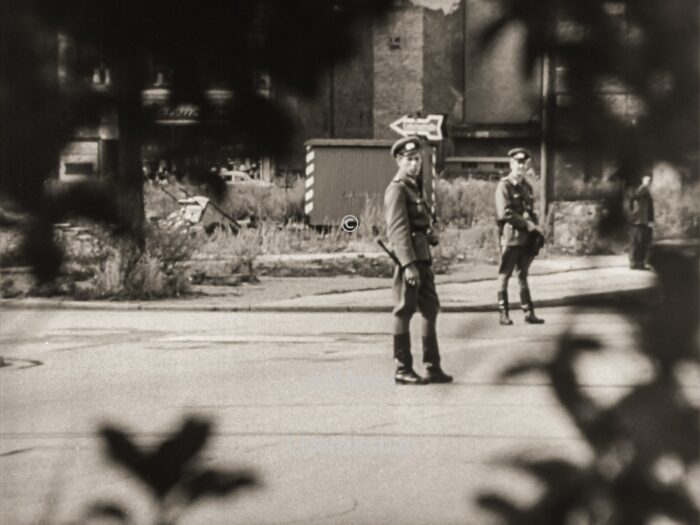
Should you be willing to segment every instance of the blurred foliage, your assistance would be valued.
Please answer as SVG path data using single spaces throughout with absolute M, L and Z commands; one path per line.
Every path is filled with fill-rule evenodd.
M 650 308 L 619 307 L 615 309 L 638 327 L 637 350 L 655 367 L 652 380 L 638 385 L 611 406 L 604 406 L 591 399 L 577 380 L 576 359 L 602 350 L 600 341 L 563 333 L 553 359 L 518 364 L 504 373 L 507 378 L 534 371 L 547 375 L 557 398 L 593 453 L 592 462 L 581 465 L 557 458 L 538 460 L 519 458 L 512 463 L 538 480 L 545 487 L 541 496 L 530 505 L 518 505 L 503 494 L 482 494 L 480 504 L 497 515 L 504 524 L 556 524 L 636 525 L 646 523 L 674 523 L 694 525 L 700 522 L 699 501 L 692 496 L 691 477 L 697 476 L 700 447 L 697 400 L 688 397 L 681 380 L 683 370 L 698 371 L 698 257 L 696 245 L 691 256 L 681 250 L 656 248 L 651 261 L 659 276 L 658 304 Z M 520 23 L 525 30 L 524 73 L 532 74 L 538 59 L 547 58 L 556 74 L 556 95 L 549 110 L 556 110 L 556 125 L 548 127 L 546 139 L 553 148 L 566 151 L 573 146 L 616 166 L 608 182 L 591 180 L 586 183 L 603 202 L 600 234 L 616 234 L 626 222 L 627 188 L 636 186 L 645 172 L 662 161 L 676 167 L 681 175 L 679 190 L 694 189 L 698 180 L 699 106 L 699 6 L 696 0 L 639 0 L 632 2 L 600 0 L 496 0 L 503 13 L 481 36 L 486 47 L 507 27 Z M 697 203 L 670 215 L 668 209 L 682 200 L 679 192 L 675 198 L 659 190 L 660 216 L 666 227 L 660 229 L 674 235 L 693 230 L 697 221 Z M 611 308 L 611 304 L 599 304 L 595 308 Z
M 652 380 L 638 384 L 611 406 L 603 406 L 590 397 L 577 379 L 576 361 L 587 353 L 602 352 L 603 346 L 597 339 L 581 337 L 565 332 L 560 339 L 554 356 L 551 360 L 522 362 L 509 368 L 503 376 L 509 378 L 532 372 L 544 374 L 551 383 L 557 399 L 593 453 L 593 460 L 583 465 L 556 458 L 539 460 L 515 459 L 512 465 L 536 477 L 544 486 L 544 494 L 530 506 L 518 506 L 502 494 L 481 494 L 480 504 L 500 517 L 503 523 L 551 525 L 567 524 L 628 525 L 651 523 L 659 516 L 678 524 L 696 525 L 700 519 L 698 500 L 692 497 L 693 477 L 698 475 L 700 455 L 699 411 L 696 400 L 688 395 L 683 383 L 688 381 L 687 373 L 697 376 L 700 359 L 697 351 L 700 286 L 697 251 L 692 257 L 676 250 L 656 248 L 651 261 L 659 276 L 659 301 L 651 309 L 622 306 L 612 309 L 634 323 L 637 335 L 637 351 L 654 366 Z M 609 304 L 591 305 L 596 309 L 611 308 Z
M 263 228 L 260 226 L 256 228 L 243 228 L 236 234 L 223 230 L 215 231 L 212 235 L 204 237 L 200 236 L 196 251 L 198 256 L 209 256 L 224 259 L 230 263 L 233 273 L 245 274 L 252 281 L 256 281 L 255 260 L 264 250 L 262 235 Z
M 145 249 L 139 249 L 128 239 L 113 236 L 107 229 L 92 225 L 82 253 L 72 253 L 71 246 L 76 242 L 64 241 L 65 251 L 69 254 L 65 267 L 69 274 L 73 269 L 89 275 L 89 279 L 75 284 L 76 288 L 71 292 L 76 298 L 85 299 L 107 298 L 116 299 L 133 299 L 144 300 L 180 296 L 189 290 L 189 275 L 187 267 L 183 264 L 190 259 L 199 242 L 185 228 L 173 229 L 162 227 L 155 223 L 145 226 Z M 58 283 L 63 280 L 59 276 Z
M 548 56 L 557 75 L 555 86 L 558 92 L 552 101 L 551 113 L 556 110 L 555 125 L 548 126 L 545 138 L 552 147 L 565 151 L 573 146 L 583 150 L 587 162 L 596 157 L 616 165 L 613 178 L 623 183 L 605 200 L 609 211 L 600 226 L 604 232 L 624 225 L 624 187 L 636 185 L 644 172 L 658 162 L 668 162 L 680 168 L 686 182 L 698 181 L 699 105 L 699 57 L 698 34 L 699 6 L 697 0 L 645 0 L 625 1 L 591 0 L 494 0 L 501 7 L 501 15 L 482 33 L 482 44 L 487 47 L 507 27 L 519 23 L 525 30 L 523 72 L 533 74 L 537 60 Z
M 99 433 L 105 443 L 107 455 L 114 463 L 124 469 L 145 488 L 155 504 L 156 514 L 154 525 L 173 525 L 194 505 L 207 498 L 221 498 L 235 495 L 245 488 L 256 488 L 260 483 L 252 472 L 237 470 L 233 471 L 215 469 L 204 464 L 201 455 L 211 435 L 211 422 L 189 416 L 183 423 L 181 428 L 175 431 L 159 444 L 150 450 L 141 449 L 125 431 L 110 425 L 102 428 Z M 108 519 L 128 524 L 129 509 L 117 502 L 98 501 L 86 513 L 85 520 Z
M 0 148 L 0 190 L 35 219 L 24 248 L 40 279 L 49 280 L 57 275 L 63 258 L 52 238 L 51 227 L 65 211 L 121 226 L 122 233 L 129 232 L 138 250 L 144 248 L 141 149 L 152 115 L 142 104 L 142 90 L 153 83 L 147 80 L 148 61 L 153 58 L 167 64 L 171 71 L 169 104 L 199 104 L 204 116 L 213 115 L 227 124 L 225 134 L 239 145 L 242 156 L 283 155 L 294 131 L 285 109 L 261 88 L 261 78 L 300 96 L 313 95 L 328 67 L 353 55 L 356 45 L 353 27 L 381 14 L 391 5 L 391 0 L 299 0 L 286 2 L 250 0 L 202 3 L 192 0 L 159 0 L 143 3 L 120 2 L 112 0 L 6 0 L 0 4 Z M 45 183 L 54 172 L 61 148 L 81 125 L 98 125 L 105 104 L 114 104 L 119 120 L 119 170 L 114 187 L 105 188 L 102 180 L 85 190 L 83 183 L 68 184 L 61 199 L 46 194 Z M 80 48 L 92 52 L 112 69 L 113 94 L 93 89 L 89 83 L 58 87 L 56 45 L 58 31 L 70 38 Z M 225 185 L 204 166 L 190 165 L 188 177 L 208 185 L 219 196 Z M 214 106 L 203 93 L 212 86 L 232 90 L 232 101 L 224 109 Z
M 652 195 L 654 200 L 655 220 L 654 235 L 658 238 L 679 238 L 696 239 L 700 238 L 700 184 L 687 185 L 683 188 L 671 188 L 655 184 L 652 187 Z

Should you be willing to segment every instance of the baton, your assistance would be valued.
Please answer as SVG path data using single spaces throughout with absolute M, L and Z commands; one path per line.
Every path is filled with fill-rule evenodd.
M 397 256 L 392 250 L 388 248 L 384 242 L 380 239 L 376 240 L 379 245 L 389 256 L 396 265 L 401 269 L 402 269 L 402 265 Z

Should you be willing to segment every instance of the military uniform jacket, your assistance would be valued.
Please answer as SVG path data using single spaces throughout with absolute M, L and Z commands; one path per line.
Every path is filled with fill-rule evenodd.
M 647 225 L 654 222 L 654 211 L 653 200 L 649 188 L 645 186 L 642 186 L 635 190 L 630 201 L 630 217 L 632 225 Z
M 537 224 L 537 217 L 534 211 L 534 199 L 531 185 L 523 179 L 520 184 L 514 184 L 508 177 L 504 177 L 498 183 L 495 195 L 495 201 L 501 246 L 523 246 L 528 245 L 529 236 L 527 229 L 527 220 Z
M 403 268 L 416 261 L 431 261 L 431 257 L 428 236 L 432 234 L 430 226 L 431 218 L 427 204 L 415 183 L 407 176 L 401 177 L 397 175 L 388 186 L 384 195 L 384 210 L 387 227 L 387 237 Z

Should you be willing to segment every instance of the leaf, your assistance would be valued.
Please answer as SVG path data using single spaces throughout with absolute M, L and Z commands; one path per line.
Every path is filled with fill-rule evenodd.
M 146 457 L 132 442 L 124 432 L 114 427 L 104 427 L 98 432 L 106 442 L 109 457 L 114 461 L 139 477 L 144 480 L 148 479 L 148 472 L 146 462 Z
M 170 438 L 163 441 L 153 455 L 153 459 L 154 463 L 159 464 L 166 468 L 182 469 L 189 461 L 201 451 L 209 437 L 211 426 L 210 422 L 194 418 L 188 418 L 184 423 L 181 429 L 175 433 Z
M 601 343 L 596 339 L 588 337 L 577 336 L 573 336 L 570 334 L 565 334 L 560 338 L 559 345 L 560 352 L 566 354 L 576 354 L 584 350 L 600 350 L 602 347 Z
M 210 423 L 196 418 L 187 418 L 182 427 L 165 440 L 151 453 L 146 455 L 145 461 L 139 474 L 153 492 L 157 499 L 162 500 L 177 484 L 182 482 L 188 465 L 192 460 L 203 448 L 208 438 L 210 430 Z
M 527 471 L 548 484 L 553 485 L 566 479 L 571 479 L 580 473 L 580 467 L 564 461 L 555 459 L 547 460 L 534 461 L 522 458 L 517 458 L 513 464 Z
M 542 372 L 545 368 L 545 363 L 537 360 L 526 360 L 509 367 L 500 373 L 500 379 L 510 379 L 517 376 L 532 372 Z
M 523 511 L 518 508 L 512 503 L 502 497 L 491 493 L 480 495 L 477 499 L 477 503 L 483 508 L 488 511 L 498 515 L 508 523 L 515 525 L 523 523 L 522 519 L 524 515 Z
M 188 501 L 193 502 L 203 497 L 212 496 L 224 497 L 230 495 L 243 488 L 251 488 L 257 486 L 258 482 L 254 474 L 246 471 L 234 471 L 230 472 L 211 470 L 204 470 L 186 481 L 183 486 L 187 494 Z
M 114 502 L 102 501 L 98 501 L 90 506 L 85 515 L 85 521 L 88 521 L 92 519 L 99 519 L 101 518 L 113 520 L 118 520 L 123 523 L 130 523 L 131 521 L 128 516 L 128 512 L 120 505 Z

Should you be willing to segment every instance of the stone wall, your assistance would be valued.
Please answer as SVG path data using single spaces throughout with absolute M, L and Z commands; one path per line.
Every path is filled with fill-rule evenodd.
M 603 212 L 603 208 L 600 202 L 594 201 L 553 201 L 547 218 L 548 240 L 548 245 L 552 247 L 557 251 L 574 254 L 600 254 L 621 252 L 624 248 L 625 239 L 620 237 L 602 239 L 597 232 L 597 227 Z M 620 232 L 623 236 L 625 232 Z

